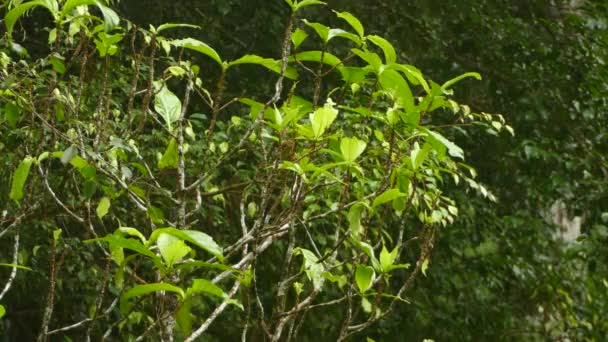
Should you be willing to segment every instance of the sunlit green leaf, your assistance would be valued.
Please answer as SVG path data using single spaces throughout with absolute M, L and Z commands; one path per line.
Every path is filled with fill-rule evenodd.
M 203 232 L 191 230 L 181 230 L 174 228 L 170 227 L 168 228 L 159 228 L 155 230 L 152 234 L 149 239 L 148 244 L 155 242 L 159 235 L 163 233 L 171 235 L 193 244 L 199 247 L 217 257 L 221 260 L 223 260 L 222 252 L 222 248 L 213 240 L 213 238 Z
M 356 283 L 361 293 L 365 293 L 372 285 L 375 278 L 375 272 L 373 268 L 369 266 L 357 265 L 355 275 Z
M 379 36 L 375 35 L 369 35 L 365 38 L 367 39 L 382 49 L 384 53 L 385 57 L 386 64 L 395 63 L 397 59 L 397 56 L 394 48 L 390 42 L 383 38 Z
M 153 283 L 140 285 L 135 286 L 124 293 L 122 299 L 126 300 L 144 295 L 155 292 L 163 291 L 167 291 L 176 293 L 180 298 L 184 298 L 185 294 L 183 290 L 176 286 L 166 283 Z
M 348 12 L 340 12 L 334 11 L 338 17 L 346 21 L 355 31 L 360 37 L 364 37 L 364 29 L 362 24 L 361 23 L 355 16 Z
M 182 240 L 174 236 L 166 234 L 159 234 L 157 241 L 157 245 L 161 254 L 164 260 L 168 267 L 172 267 L 175 263 L 180 261 L 192 250 Z
M 216 51 L 204 42 L 191 38 L 184 38 L 186 39 L 175 40 L 171 42 L 174 46 L 181 47 L 193 50 L 201 53 L 208 56 L 218 63 L 219 65 L 223 64 L 222 60 Z
M 111 201 L 110 203 L 110 198 L 106 197 L 103 197 L 100 201 L 96 209 L 96 213 L 99 219 L 102 219 L 108 212 L 110 207 Z
M 26 181 L 29 175 L 31 165 L 35 159 L 29 156 L 22 160 L 17 168 L 13 174 L 11 187 L 11 191 L 9 196 L 13 201 L 19 202 L 23 197 L 23 190 Z
M 368 144 L 364 141 L 354 138 L 345 137 L 341 139 L 340 145 L 340 149 L 342 154 L 342 156 L 347 163 L 352 163 L 362 154 Z
M 408 196 L 406 195 L 408 194 L 403 193 L 398 189 L 389 189 L 374 199 L 372 207 L 376 207 L 383 204 L 391 201 L 397 198 L 404 197 Z
M 172 92 L 168 89 L 166 85 L 159 85 L 157 86 L 162 87 L 159 92 L 155 95 L 154 106 L 156 112 L 161 115 L 165 122 L 169 130 L 172 130 L 172 124 L 176 122 L 180 119 L 182 108 L 181 102 L 177 96 Z
M 169 144 L 167 148 L 158 163 L 158 169 L 172 168 L 174 169 L 178 167 L 178 148 L 177 143 L 175 139 L 171 139 Z

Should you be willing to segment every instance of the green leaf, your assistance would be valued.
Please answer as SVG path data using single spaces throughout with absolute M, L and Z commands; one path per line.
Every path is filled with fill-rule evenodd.
M 373 68 L 374 72 L 379 73 L 380 69 L 383 64 L 381 59 L 380 58 L 376 53 L 365 51 L 360 50 L 355 48 L 356 49 L 351 49 L 351 53 L 352 52 L 367 63 Z
M 4 306 L 0 305 L 0 320 L 6 313 L 6 311 Z
M 303 62 L 320 62 L 334 67 L 342 63 L 340 59 L 330 53 L 314 50 L 310 51 L 299 52 L 294 56 L 289 57 L 289 61 L 292 62 L 298 61 Z
M 320 290 L 323 284 L 323 277 L 324 269 L 323 264 L 318 262 L 318 258 L 312 251 L 298 247 L 294 251 L 294 255 L 303 255 L 303 268 L 309 280 L 313 283 L 313 287 L 317 290 Z
M 58 73 L 63 75 L 66 71 L 66 69 L 65 65 L 61 59 L 55 56 L 54 56 L 50 58 L 50 63 L 51 63 L 54 70 L 55 71 Z
M 416 109 L 414 102 L 414 98 L 408 84 L 402 76 L 397 71 L 388 69 L 383 71 L 380 75 L 379 80 L 382 88 L 391 94 L 395 98 L 395 102 L 400 106 L 403 107 L 408 114 L 414 112 Z
M 227 294 L 219 287 L 210 281 L 206 279 L 194 279 L 192 286 L 187 289 L 186 295 L 191 296 L 189 295 L 200 293 L 204 293 L 212 295 L 221 298 L 228 298 Z
M 374 208 L 378 206 L 391 201 L 398 198 L 407 196 L 407 194 L 403 193 L 398 189 L 389 189 L 374 199 L 372 207 Z
M 303 19 L 304 23 L 308 26 L 314 29 L 314 30 L 324 43 L 327 43 L 329 40 L 329 32 L 330 28 L 322 24 L 314 22 L 310 22 L 305 19 Z
M 4 110 L 4 114 L 5 118 L 9 124 L 11 128 L 16 128 L 16 126 L 21 116 L 21 112 L 20 107 L 19 107 L 15 104 L 11 102 L 7 102 L 5 105 Z
M 160 169 L 171 168 L 176 169 L 178 166 L 178 148 L 177 143 L 175 139 L 171 139 L 169 145 L 162 156 L 158 163 L 158 168 Z
M 184 291 L 180 288 L 176 286 L 166 283 L 151 283 L 149 284 L 137 285 L 130 289 L 122 296 L 122 300 L 126 300 L 144 295 L 155 292 L 163 291 L 167 291 L 176 293 L 181 299 L 185 297 Z
M 319 108 L 313 113 L 309 115 L 313 133 L 314 138 L 318 139 L 323 135 L 327 128 L 333 123 L 336 118 L 338 114 L 338 110 L 334 108 L 333 103 L 329 102 L 324 105 L 324 106 Z
M 187 39 L 175 40 L 171 42 L 174 46 L 181 47 L 193 50 L 201 53 L 208 56 L 218 63 L 222 67 L 223 63 L 220 57 L 215 50 L 208 45 L 201 41 L 191 38 L 185 38 Z
M 254 64 L 262 66 L 276 73 L 280 74 L 282 70 L 281 65 L 282 62 L 279 60 L 275 60 L 271 58 L 265 58 L 255 55 L 246 55 L 238 59 L 227 64 L 226 68 L 236 65 L 241 64 Z M 297 79 L 298 75 L 297 70 L 289 66 L 286 71 L 285 76 L 290 79 Z
M 334 11 L 335 14 L 336 12 L 337 17 L 342 19 L 346 21 L 355 31 L 360 37 L 364 37 L 364 29 L 361 23 L 355 16 L 348 12 L 340 12 Z
M 117 247 L 124 248 L 131 250 L 140 254 L 151 258 L 152 259 L 158 260 L 157 256 L 145 246 L 137 240 L 125 238 L 114 234 L 111 234 L 104 237 L 90 240 L 84 240 L 88 243 L 98 241 L 103 241 L 108 243 Z
M 30 271 L 32 271 L 33 270 L 29 267 L 24 266 L 16 264 L 6 263 L 0 263 L 0 266 L 5 267 L 15 268 Z
M 421 270 L 424 276 L 426 276 L 426 272 L 428 268 L 429 264 L 429 260 L 428 258 L 424 260 L 422 266 L 421 265 Z
M 297 49 L 308 36 L 308 34 L 303 30 L 299 28 L 297 28 L 292 34 L 291 38 L 294 46 L 294 49 Z
M 397 254 L 398 250 L 396 246 L 390 253 L 386 248 L 386 246 L 383 246 L 383 248 L 380 254 L 379 259 L 383 272 L 389 272 L 394 263 L 397 256 Z
M 178 121 L 181 116 L 182 106 L 181 102 L 177 96 L 167 88 L 166 84 L 162 85 L 161 84 L 157 84 L 158 87 L 162 87 L 155 97 L 154 104 L 155 111 L 161 115 L 165 122 L 167 126 L 168 130 L 172 131 L 172 124 Z
M 94 5 L 96 4 L 96 0 L 67 0 L 63 5 L 61 11 L 61 17 L 65 17 L 66 15 L 70 14 L 71 11 L 77 7 L 83 5 Z
M 358 241 L 362 233 L 361 216 L 363 209 L 367 206 L 364 202 L 360 202 L 351 206 L 347 215 L 351 237 L 352 237 Z
M 22 160 L 13 174 L 11 187 L 11 191 L 9 197 L 18 203 L 23 197 L 23 190 L 26 181 L 29 175 L 30 168 L 34 160 L 35 159 L 29 156 Z
M 444 83 L 441 87 L 442 90 L 447 90 L 454 84 L 465 78 L 472 77 L 478 80 L 481 80 L 482 78 L 480 74 L 475 72 L 468 72 L 454 78 Z
M 192 323 L 194 318 L 191 313 L 192 303 L 192 298 L 186 297 L 180 305 L 178 310 L 175 315 L 175 318 L 178 324 L 180 330 L 183 335 L 186 336 L 190 334 L 192 330 Z
M 168 267 L 172 267 L 176 263 L 182 260 L 191 250 L 182 240 L 174 236 L 166 234 L 159 234 L 157 241 L 157 245 L 161 254 L 164 260 Z
M 352 163 L 362 154 L 368 144 L 364 141 L 354 138 L 345 137 L 341 139 L 340 145 L 340 149 L 342 154 L 342 156 L 347 163 Z
M 393 63 L 386 66 L 389 69 L 393 69 L 403 73 L 408 79 L 408 81 L 414 85 L 421 85 L 427 94 L 431 94 L 431 90 L 421 71 L 410 65 Z
M 62 229 L 57 229 L 53 231 L 53 239 L 55 243 L 58 242 L 62 232 Z
M 197 25 L 187 24 L 170 23 L 166 23 L 161 25 L 157 28 L 155 30 L 157 34 L 165 30 L 175 28 L 181 28 L 185 27 L 190 28 L 200 29 L 201 27 Z
M 375 35 L 368 35 L 366 38 L 374 44 L 382 49 L 384 53 L 385 57 L 386 64 L 395 63 L 397 58 L 395 50 L 391 43 L 382 37 Z
M 222 249 L 213 239 L 213 238 L 203 232 L 191 230 L 181 230 L 171 227 L 166 228 L 159 228 L 155 230 L 149 238 L 148 245 L 155 242 L 159 235 L 163 233 L 171 235 L 191 243 L 199 247 L 217 257 L 222 261 L 223 260 Z
M 120 24 L 120 19 L 115 11 L 110 8 L 106 6 L 100 0 L 96 0 L 95 3 L 102 13 L 104 20 L 104 29 L 106 33 L 111 31 Z
M 111 204 L 110 200 L 111 199 L 107 197 L 103 197 L 100 201 L 96 209 L 96 213 L 99 219 L 102 219 L 108 212 Z
M 58 10 L 58 4 L 56 0 L 37 0 L 20 4 L 16 6 L 8 12 L 6 14 L 4 18 L 6 29 L 10 39 L 15 24 L 27 11 L 35 7 L 39 6 L 44 7 L 49 10 L 49 11 L 54 18 L 56 18 Z
M 143 234 L 136 229 L 137 228 L 127 227 L 118 227 L 120 228 L 116 229 L 115 234 L 123 234 L 129 236 L 133 236 L 138 238 L 146 245 L 147 241 Z
M 302 0 L 304 1 L 297 2 L 293 5 L 296 5 L 293 7 L 294 11 L 295 12 L 299 10 L 304 7 L 314 5 L 326 5 L 326 3 L 321 1 L 315 0 Z
M 430 130 L 426 130 L 427 133 L 434 139 L 438 141 L 445 146 L 448 150 L 448 154 L 453 157 L 463 159 L 464 161 L 464 152 L 461 148 L 438 133 Z
M 375 278 L 375 272 L 373 268 L 369 266 L 357 265 L 355 275 L 356 283 L 361 293 L 365 293 L 372 285 Z

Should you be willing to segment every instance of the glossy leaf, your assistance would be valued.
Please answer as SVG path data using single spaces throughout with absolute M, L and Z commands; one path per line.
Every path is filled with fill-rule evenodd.
M 4 20 L 6 28 L 7 34 L 11 35 L 15 24 L 25 13 L 31 9 L 39 6 L 45 8 L 55 17 L 58 11 L 58 4 L 56 0 L 36 0 L 23 3 L 16 6 L 6 13 Z
M 281 61 L 268 58 L 263 58 L 259 56 L 255 55 L 246 55 L 238 59 L 227 64 L 227 68 L 235 65 L 244 64 L 254 64 L 262 66 L 276 73 L 281 74 Z M 286 77 L 292 79 L 297 79 L 298 75 L 297 70 L 291 67 L 288 67 L 285 74 Z
M 340 12 L 334 11 L 338 17 L 346 21 L 355 31 L 360 37 L 364 37 L 364 30 L 363 26 L 359 20 L 355 16 L 348 12 Z
M 357 265 L 355 275 L 356 283 L 361 293 L 365 293 L 372 285 L 375 278 L 375 272 L 373 268 L 369 266 Z
M 194 279 L 192 286 L 187 289 L 186 294 L 188 296 L 199 293 L 203 293 L 215 296 L 221 298 L 228 298 L 227 294 L 218 286 L 206 279 Z
M 0 319 L 2 319 L 2 317 L 6 314 L 6 310 L 4 306 L 0 305 Z
M 382 49 L 385 57 L 386 64 L 395 63 L 397 59 L 397 56 L 394 48 L 391 43 L 382 37 L 375 35 L 368 35 L 366 38 L 374 44 Z
M 196 51 L 208 56 L 218 63 L 219 65 L 223 65 L 222 60 L 216 51 L 204 42 L 191 38 L 184 38 L 186 39 L 175 40 L 171 42 L 172 45 L 189 49 Z

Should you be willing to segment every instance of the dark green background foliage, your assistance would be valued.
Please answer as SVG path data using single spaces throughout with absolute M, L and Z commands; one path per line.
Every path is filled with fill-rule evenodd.
M 331 0 L 327 7 L 352 13 L 363 23 L 367 34 L 378 34 L 393 43 L 401 62 L 417 66 L 428 79 L 443 81 L 472 70 L 480 73 L 484 80 L 460 82 L 452 99 L 469 106 L 473 112 L 501 113 L 516 135 L 500 133 L 483 124 L 453 128 L 444 134 L 465 150 L 467 164 L 476 167 L 478 179 L 497 199 L 496 203 L 448 179 L 439 183 L 444 194 L 454 200 L 459 212 L 454 223 L 437 229 L 427 274 L 418 276 L 405 297 L 410 303 L 399 303 L 391 315 L 352 339 L 423 341 L 547 340 L 604 341 L 608 335 L 608 71 L 608 6 L 605 1 L 484 1 L 388 0 L 366 1 Z M 109 264 L 94 244 L 82 242 L 93 237 L 42 190 L 42 181 L 25 186 L 24 220 L 21 224 L 19 262 L 33 271 L 20 271 L 9 292 L 0 302 L 8 311 L 0 321 L 0 333 L 7 341 L 36 339 L 49 289 L 49 263 L 60 258 L 62 267 L 56 283 L 52 327 L 63 327 L 93 315 L 101 283 L 110 273 L 104 271 Z M 192 23 L 202 29 L 180 28 L 165 33 L 170 38 L 192 37 L 212 45 L 226 61 L 248 54 L 280 59 L 284 30 L 291 11 L 284 1 L 213 0 L 208 1 L 120 0 L 112 5 L 119 15 L 143 30 L 166 23 Z M 2 115 L 0 125 L 0 229 L 5 230 L 20 214 L 9 197 L 11 175 L 25 156 L 38 151 L 21 150 L 24 140 L 35 150 L 38 140 L 58 151 L 67 148 L 47 130 L 22 125 L 15 130 Z M 283 240 L 257 258 L 255 287 L 239 299 L 259 319 L 258 298 L 264 307 L 274 307 L 288 243 Z M 206 197 L 198 220 L 221 247 L 230 245 L 240 233 L 239 202 L 246 191 L 226 192 L 220 202 Z M 226 75 L 223 99 L 245 95 L 264 103 L 273 93 L 276 75 L 256 66 L 243 66 Z M 18 22 L 13 38 L 27 49 L 31 61 L 49 54 L 48 27 L 53 24 L 46 12 L 37 10 Z M 297 340 L 336 340 L 344 317 L 343 304 L 311 310 L 303 321 Z M 109 181 L 97 184 L 97 191 L 112 198 L 112 214 L 124 223 L 138 222 L 148 237 L 153 214 L 140 213 Z M 218 169 L 217 187 L 257 181 L 260 155 L 253 152 Z M 135 57 L 128 41 L 118 55 L 127 56 L 110 67 L 113 104 L 123 104 L 128 97 Z M 556 236 L 558 228 L 549 218 L 549 208 L 557 201 L 564 203 L 568 217 L 583 217 L 582 234 L 576 241 L 565 242 Z M 206 333 L 209 340 L 228 341 L 239 340 L 244 322 L 242 312 L 231 309 L 222 314 Z M 232 105 L 218 115 L 216 143 L 227 141 L 233 147 L 248 128 L 230 121 L 233 116 L 249 117 L 246 109 Z M 149 117 L 137 140 L 143 158 L 154 160 L 170 141 Z M 150 323 L 143 314 L 123 318 L 118 308 L 107 315 L 103 322 L 120 322 L 121 338 L 140 335 Z M 334 27 L 351 28 L 324 6 L 302 8 L 302 17 Z M 192 128 L 201 136 L 209 123 L 209 109 L 201 99 L 191 100 Z M 205 56 L 187 51 L 183 54 L 199 65 L 203 82 L 221 77 L 217 64 Z M 53 187 L 74 197 L 66 199 L 73 205 L 87 196 L 67 177 L 52 177 Z M 346 216 L 315 226 L 313 239 L 322 246 L 330 246 L 335 223 L 346 221 Z M 51 72 L 28 76 L 26 66 L 18 74 L 2 76 L 2 89 L 19 77 L 41 86 L 53 80 Z M 179 216 L 173 202 L 160 194 L 146 193 L 169 221 Z M 94 94 L 104 67 L 102 58 L 94 57 L 86 87 Z M 0 237 L 0 262 L 12 263 L 14 242 L 10 233 Z M 302 74 L 297 94 L 309 100 L 314 96 L 314 78 Z M 193 143 L 188 152 L 194 168 L 208 157 L 208 150 Z M 322 85 L 320 105 L 334 87 L 342 87 L 339 75 L 330 75 Z M 438 111 L 428 124 L 438 129 L 450 123 L 448 111 Z M 193 303 L 205 317 L 222 301 L 215 299 Z M 173 188 L 176 175 L 171 169 L 158 173 L 162 187 Z M 422 250 L 418 245 L 403 250 L 403 262 L 415 263 Z M 99 237 L 114 232 L 119 221 L 100 220 Z M 344 103 L 352 107 L 366 106 L 368 98 L 344 95 Z M 264 326 L 252 324 L 249 340 L 265 340 Z M 397 233 L 400 218 L 388 216 L 385 235 Z M 154 265 L 140 262 L 135 271 L 154 279 Z M 347 135 L 364 130 L 368 122 L 354 121 L 353 127 L 339 127 Z M 184 81 L 167 81 L 180 98 L 185 94 Z M 335 287 L 317 298 L 318 303 L 335 298 L 341 292 Z M 362 168 L 380 170 L 381 149 L 376 145 L 378 156 Z M 331 53 L 344 57 L 353 46 L 346 44 L 336 46 Z M 98 339 L 108 327 L 105 323 L 88 328 Z M 19 57 L 4 38 L 0 48 L 13 58 Z M 48 167 L 55 174 L 67 169 L 56 159 Z M 61 244 L 53 247 L 52 232 L 62 228 Z M 9 276 L 12 268 L 0 267 L 0 287 Z M 404 283 L 409 273 L 395 273 L 390 282 Z M 68 73 L 78 75 L 79 58 L 68 66 Z M 150 302 L 143 302 L 141 312 L 153 312 L 158 309 Z M 137 51 L 147 51 L 140 36 L 132 44 Z M 421 229 L 425 225 L 411 218 L 407 229 Z M 86 328 L 64 335 L 78 341 Z M 286 178 L 277 180 L 276 191 L 288 186 Z M 305 49 L 318 49 L 310 37 L 303 45 Z M 175 60 L 160 54 L 164 68 Z M 112 298 L 121 296 L 118 288 L 109 286 Z M 337 197 L 341 193 L 328 189 L 327 198 Z M 143 65 L 141 84 L 149 81 Z M 81 209 L 94 217 L 95 207 Z M 126 128 L 117 124 L 108 135 Z M 195 273 L 198 278 L 210 276 L 206 271 Z M 257 187 L 246 194 L 261 196 Z M 96 97 L 84 100 L 94 108 Z M 3 112 L 8 97 L 0 97 Z M 202 192 L 213 192 L 218 188 L 203 188 Z M 252 295 L 258 288 L 271 290 Z M 214 91 L 215 83 L 203 85 Z M 4 18 L 8 3 L 0 10 Z M 40 199 L 27 195 L 40 192 Z M 135 131 L 138 120 L 129 123 Z

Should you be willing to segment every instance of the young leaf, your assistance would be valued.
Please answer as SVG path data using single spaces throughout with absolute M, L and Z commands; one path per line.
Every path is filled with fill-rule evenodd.
M 165 122 L 169 131 L 172 129 L 172 124 L 180 119 L 182 107 L 181 101 L 179 99 L 175 94 L 168 89 L 166 85 L 158 85 L 162 87 L 155 97 L 154 104 L 155 111 L 161 115 Z
M 159 235 L 163 233 L 171 235 L 191 243 L 205 250 L 218 258 L 218 259 L 223 260 L 222 249 L 213 239 L 213 238 L 203 232 L 191 230 L 181 230 L 171 227 L 166 228 L 159 228 L 155 230 L 150 237 L 148 244 L 149 245 L 157 240 Z
M 295 3 L 294 12 L 295 12 L 304 7 L 314 5 L 324 5 L 327 3 L 317 0 L 303 0 L 299 2 L 297 2 Z
M 480 74 L 475 72 L 468 72 L 454 78 L 444 83 L 441 87 L 442 90 L 447 90 L 454 84 L 465 78 L 472 77 L 478 80 L 482 79 Z
M 96 209 L 96 213 L 99 219 L 101 219 L 108 213 L 110 206 L 111 203 L 109 198 L 107 197 L 103 197 L 100 201 Z
M 355 161 L 361 154 L 365 149 L 367 145 L 365 142 L 356 138 L 350 138 L 346 137 L 341 139 L 340 148 L 342 156 L 347 163 L 351 163 Z
M 10 195 L 9 196 L 10 198 L 18 203 L 23 197 L 23 190 L 26 181 L 29 175 L 31 165 L 34 160 L 33 158 L 28 156 L 20 162 L 19 166 L 18 166 L 13 175 Z
M 175 40 L 170 43 L 178 47 L 182 47 L 196 51 L 197 51 L 208 56 L 218 63 L 222 67 L 223 63 L 220 57 L 216 51 L 208 45 L 201 41 L 191 38 L 185 38 L 187 39 Z
M 6 314 L 6 310 L 5 310 L 4 306 L 0 305 L 0 319 Z
M 348 12 L 340 12 L 334 11 L 338 17 L 346 21 L 355 31 L 360 37 L 364 37 L 364 29 L 361 23 L 355 16 Z
M 325 44 L 329 41 L 329 32 L 330 28 L 322 24 L 314 22 L 310 22 L 305 19 L 303 19 L 304 23 L 308 26 L 314 29 L 317 34 Z
M 308 34 L 303 30 L 299 28 L 297 28 L 293 33 L 291 37 L 293 45 L 294 45 L 294 50 L 297 49 L 308 36 Z
M 198 293 L 204 293 L 212 295 L 221 298 L 228 298 L 227 294 L 219 287 L 210 281 L 206 279 L 194 279 L 192 286 L 187 289 L 186 294 L 188 296 Z
M 30 271 L 32 271 L 33 270 L 29 267 L 24 266 L 16 264 L 0 263 L 0 266 L 5 267 L 15 268 Z
M 156 32 L 157 34 L 164 30 L 175 28 L 180 28 L 184 27 L 191 28 L 200 29 L 201 27 L 197 25 L 187 24 L 166 23 L 165 23 L 156 28 Z
M 153 283 L 149 284 L 138 285 L 133 287 L 126 292 L 121 299 L 126 300 L 144 295 L 155 292 L 164 291 L 174 292 L 174 293 L 178 294 L 180 298 L 184 298 L 185 294 L 183 290 L 176 286 L 166 283 Z
M 389 272 L 394 263 L 397 256 L 397 251 L 398 251 L 396 247 L 390 252 L 386 249 L 386 246 L 383 246 L 383 248 L 380 254 L 380 262 L 383 272 Z
M 404 193 L 403 193 L 398 189 L 389 189 L 374 199 L 372 207 L 376 207 L 383 204 L 391 201 L 397 198 L 401 197 L 405 197 L 408 195 Z
M 351 237 L 352 237 L 358 241 L 362 232 L 361 220 L 361 216 L 362 212 L 366 205 L 366 204 L 361 202 L 351 206 L 347 215 Z
M 370 35 L 365 37 L 374 44 L 382 49 L 384 53 L 385 57 L 386 64 L 395 63 L 397 58 L 395 50 L 392 44 L 385 39 L 379 36 L 375 35 Z
M 429 259 L 428 258 L 424 260 L 422 266 L 421 265 L 421 270 L 424 276 L 426 276 L 426 272 L 428 268 L 429 263 Z
M 137 228 L 127 227 L 118 227 L 120 228 L 116 229 L 115 234 L 124 234 L 129 236 L 133 236 L 139 238 L 144 244 L 148 242 L 147 241 L 143 234 L 136 229 Z
M 375 273 L 373 268 L 369 266 L 357 265 L 355 276 L 357 285 L 361 293 L 365 293 L 372 285 L 373 281 L 375 278 Z
M 333 122 L 336 118 L 338 114 L 338 110 L 334 108 L 333 103 L 327 102 L 323 107 L 319 108 L 313 113 L 310 114 L 310 119 L 314 138 L 318 139 L 323 135 L 326 130 Z
M 164 260 L 168 267 L 172 267 L 175 263 L 180 261 L 192 250 L 182 240 L 175 237 L 171 235 L 165 234 L 160 234 L 157 240 L 157 245 L 161 254 Z

